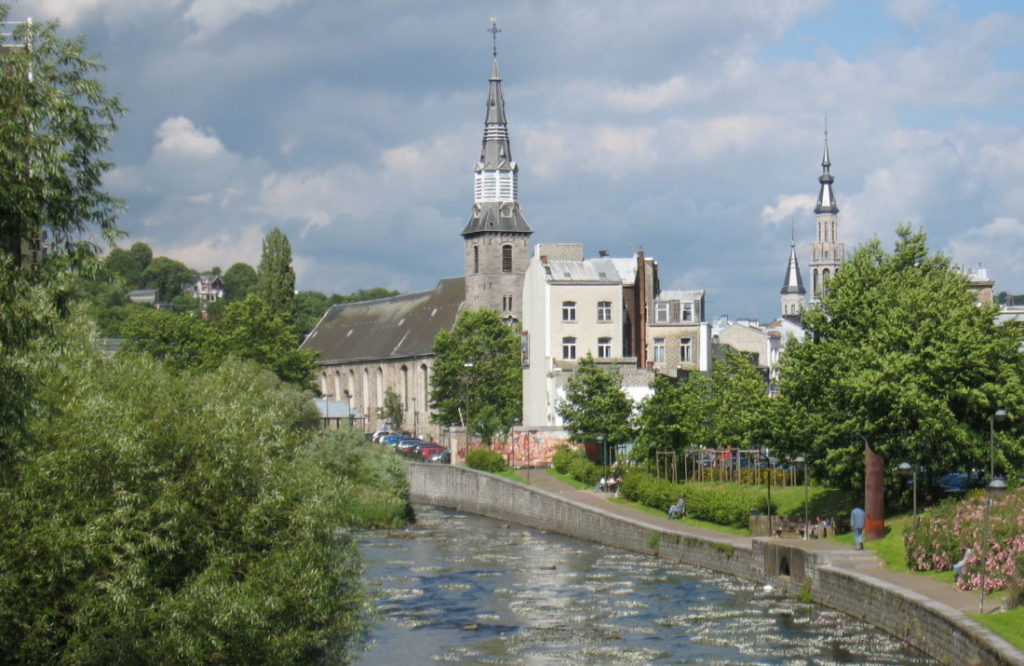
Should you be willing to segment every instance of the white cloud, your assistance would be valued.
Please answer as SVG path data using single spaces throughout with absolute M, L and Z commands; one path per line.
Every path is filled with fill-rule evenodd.
M 219 32 L 229 25 L 248 15 L 255 14 L 269 14 L 291 4 L 297 0 L 192 0 L 184 15 L 184 19 L 196 27 L 195 39 L 205 39 Z
M 816 204 L 816 197 L 808 194 L 799 194 L 795 195 L 779 195 L 775 206 L 767 205 L 762 209 L 761 216 L 765 223 L 774 226 L 796 214 L 809 212 L 813 210 Z
M 208 158 L 223 154 L 226 150 L 219 139 L 209 130 L 197 128 L 190 119 L 180 116 L 166 119 L 156 130 L 155 134 L 159 141 L 153 150 L 154 154 L 173 155 L 188 157 Z

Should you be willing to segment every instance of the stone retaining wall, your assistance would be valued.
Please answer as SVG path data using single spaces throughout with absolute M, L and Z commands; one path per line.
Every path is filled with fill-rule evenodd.
M 754 539 L 750 547 L 738 546 L 726 539 L 695 537 L 649 525 L 525 485 L 463 467 L 433 464 L 409 463 L 408 468 L 412 501 L 490 517 L 602 544 L 719 571 L 759 583 L 768 583 L 789 594 L 809 593 L 813 601 L 856 617 L 889 633 L 946 664 L 1011 665 L 1024 666 L 1024 654 L 960 612 L 911 591 L 861 573 L 831 566 L 824 554 Z

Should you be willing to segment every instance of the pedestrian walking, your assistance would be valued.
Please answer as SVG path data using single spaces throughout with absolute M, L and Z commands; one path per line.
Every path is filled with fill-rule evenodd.
M 858 507 L 851 510 L 851 526 L 853 531 L 855 544 L 855 549 L 859 550 L 863 550 L 863 532 L 865 525 L 865 513 L 862 508 Z

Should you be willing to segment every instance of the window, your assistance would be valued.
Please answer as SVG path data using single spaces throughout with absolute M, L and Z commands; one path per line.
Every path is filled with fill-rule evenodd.
M 603 337 L 598 339 L 598 358 L 605 359 L 611 358 L 611 337 Z
M 681 317 L 682 321 L 693 321 L 693 303 L 681 303 Z
M 692 339 L 688 338 L 682 338 L 680 341 L 680 362 L 685 363 L 692 362 Z
M 654 343 L 653 350 L 653 363 L 665 363 L 665 338 L 654 338 L 653 343 Z
M 479 273 L 479 246 L 473 246 L 473 273 Z
M 562 337 L 562 358 L 565 360 L 576 360 L 576 337 Z
M 576 302 L 572 301 L 564 301 L 562 304 L 562 321 L 567 322 L 576 322 Z
M 667 323 L 669 320 L 669 303 L 665 302 L 656 303 L 655 319 L 656 323 Z
M 507 244 L 502 246 L 502 271 L 506 273 L 512 272 L 513 261 L 512 260 L 512 246 Z
M 611 301 L 602 301 L 597 303 L 597 322 L 608 322 L 612 321 L 611 308 Z
M 503 312 L 507 313 L 512 311 L 513 301 L 513 296 L 503 296 L 503 302 L 502 300 L 503 308 Z

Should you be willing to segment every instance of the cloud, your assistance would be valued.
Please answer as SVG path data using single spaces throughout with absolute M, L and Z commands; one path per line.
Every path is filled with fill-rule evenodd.
M 153 151 L 155 155 L 163 155 L 181 157 L 194 157 L 202 159 L 214 157 L 225 153 L 225 149 L 221 141 L 208 130 L 197 128 L 190 119 L 180 116 L 165 119 L 154 133 L 159 140 Z
M 195 27 L 196 31 L 192 37 L 199 40 L 206 39 L 221 31 L 231 24 L 249 15 L 261 15 L 270 14 L 295 2 L 297 0 L 192 0 L 184 15 L 184 19 Z
M 796 195 L 779 195 L 775 206 L 767 205 L 762 209 L 761 216 L 765 223 L 774 226 L 796 214 L 813 211 L 816 204 L 816 197 L 809 194 L 798 194 Z

